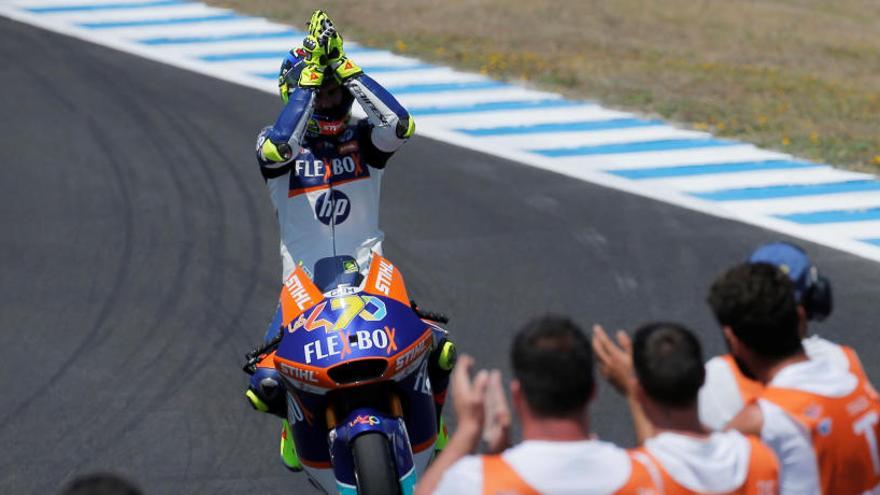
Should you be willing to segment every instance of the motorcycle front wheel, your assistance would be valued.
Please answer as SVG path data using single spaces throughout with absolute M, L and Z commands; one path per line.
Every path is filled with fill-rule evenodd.
M 387 437 L 383 434 L 378 432 L 368 432 L 360 435 L 353 440 L 352 449 L 357 487 L 359 495 L 397 495 L 401 493 L 396 467 Z

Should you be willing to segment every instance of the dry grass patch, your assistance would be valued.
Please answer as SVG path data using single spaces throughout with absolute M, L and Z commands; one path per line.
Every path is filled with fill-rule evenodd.
M 537 0 L 518 2 L 506 0 L 453 0 L 438 2 L 393 0 L 363 1 L 328 0 L 318 3 L 295 0 L 207 0 L 212 3 L 302 26 L 314 8 L 327 9 L 344 35 L 365 44 L 489 74 L 499 79 L 522 80 L 575 97 L 593 98 L 615 107 L 656 114 L 677 122 L 817 160 L 864 170 L 880 171 L 880 3 L 876 0 L 624 0 L 590 1 Z

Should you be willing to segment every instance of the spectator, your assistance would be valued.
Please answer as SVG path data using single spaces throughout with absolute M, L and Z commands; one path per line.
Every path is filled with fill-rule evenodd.
M 725 272 L 712 284 L 708 300 L 728 342 L 732 356 L 747 375 L 752 377 L 764 387 L 757 401 L 746 406 L 729 425 L 745 433 L 757 434 L 776 452 L 781 464 L 781 493 L 794 495 L 819 494 L 853 495 L 880 492 L 880 456 L 878 452 L 878 424 L 880 405 L 873 390 L 864 378 L 825 359 L 809 359 L 802 343 L 805 313 L 795 300 L 795 285 L 777 266 L 764 263 L 745 263 Z
M 795 285 L 795 294 L 802 314 L 800 330 L 804 349 L 809 359 L 826 359 L 836 367 L 852 372 L 867 382 L 867 377 L 853 348 L 835 343 L 815 335 L 808 337 L 807 320 L 821 321 L 830 315 L 832 308 L 832 294 L 830 281 L 820 273 L 803 250 L 797 246 L 782 241 L 761 246 L 750 255 L 749 262 L 754 263 L 764 262 L 774 265 L 787 274 Z M 699 393 L 700 416 L 703 424 L 712 430 L 721 430 L 745 405 L 757 398 L 763 388 L 761 384 L 743 374 L 729 353 L 710 359 L 706 364 L 706 382 Z
M 509 423 L 498 372 L 478 372 L 472 383 L 468 376 L 473 360 L 463 356 L 453 375 L 453 400 L 458 420 L 458 427 L 446 448 L 428 470 L 417 488 L 417 494 L 586 494 L 655 494 L 660 492 L 643 456 L 634 456 L 612 444 L 596 440 L 591 436 L 588 406 L 594 394 L 593 359 L 588 337 L 569 320 L 556 317 L 544 317 L 528 323 L 515 337 L 511 354 L 514 379 L 510 385 L 513 406 L 522 426 L 523 442 L 496 455 L 472 455 L 484 430 L 483 421 L 488 415 L 490 452 L 497 452 L 504 443 L 505 422 Z
M 654 433 L 639 451 L 654 463 L 662 479 L 665 494 L 684 495 L 707 493 L 721 493 L 733 495 L 777 495 L 779 488 L 779 466 L 776 457 L 769 448 L 754 437 L 748 438 L 736 431 L 711 433 L 702 426 L 698 418 L 697 394 L 705 378 L 701 348 L 696 337 L 688 329 L 673 323 L 652 323 L 638 329 L 631 347 L 628 339 L 622 337 L 623 349 L 614 346 L 599 326 L 594 332 L 594 347 L 598 360 L 606 370 L 606 363 L 624 355 L 624 359 L 631 357 L 631 367 L 622 373 L 608 375 L 615 387 L 627 393 L 640 407 L 641 414 L 653 425 Z

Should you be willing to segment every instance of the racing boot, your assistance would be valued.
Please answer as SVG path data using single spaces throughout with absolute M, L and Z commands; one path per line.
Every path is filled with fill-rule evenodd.
M 282 426 L 280 444 L 280 455 L 282 462 L 289 470 L 297 472 L 302 470 L 302 466 L 298 457 L 291 428 L 287 419 L 287 408 L 286 393 L 273 364 L 272 368 L 267 365 L 271 362 L 271 353 L 261 360 L 250 380 L 250 384 L 245 394 L 251 407 L 259 411 L 279 416 L 282 420 Z
M 457 360 L 457 353 L 455 345 L 448 338 L 444 338 L 428 357 L 428 374 L 432 388 L 438 427 L 438 438 L 434 449 L 439 452 L 445 447 L 448 440 L 448 432 L 442 416 L 442 410 L 445 403 L 449 384 L 449 378 Z
M 298 457 L 291 428 L 287 419 L 282 420 L 282 427 L 280 445 L 280 454 L 283 464 L 290 470 L 294 472 L 302 471 L 303 467 Z

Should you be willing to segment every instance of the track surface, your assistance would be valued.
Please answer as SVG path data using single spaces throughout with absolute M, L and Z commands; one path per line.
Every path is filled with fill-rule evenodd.
M 0 20 L 0 122 L 2 177 L 0 181 L 0 254 L 3 268 L 0 280 L 0 493 L 52 493 L 73 476 L 95 470 L 113 470 L 136 480 L 149 493 L 296 493 L 307 489 L 303 478 L 284 472 L 277 460 L 277 420 L 251 412 L 241 396 L 246 377 L 239 371 L 242 353 L 260 338 L 273 306 L 280 272 L 275 218 L 251 154 L 255 132 L 274 117 L 279 103 L 270 96 L 4 20 Z M 483 365 L 505 368 L 510 335 L 526 318 L 548 311 L 567 313 L 586 326 L 595 321 L 628 328 L 654 318 L 681 320 L 701 332 L 708 356 L 722 349 L 720 335 L 703 301 L 709 282 L 718 272 L 776 234 L 599 187 L 416 137 L 391 163 L 384 190 L 383 225 L 387 235 L 386 254 L 402 268 L 413 295 L 427 307 L 452 314 L 455 341 Z M 816 262 L 834 281 L 838 304 L 830 323 L 816 327 L 823 335 L 855 345 L 874 381 L 880 380 L 875 327 L 880 318 L 876 295 L 880 265 L 818 246 L 806 245 Z M 632 439 L 624 404 L 604 386 L 593 409 L 593 428 L 603 437 L 628 444 Z

